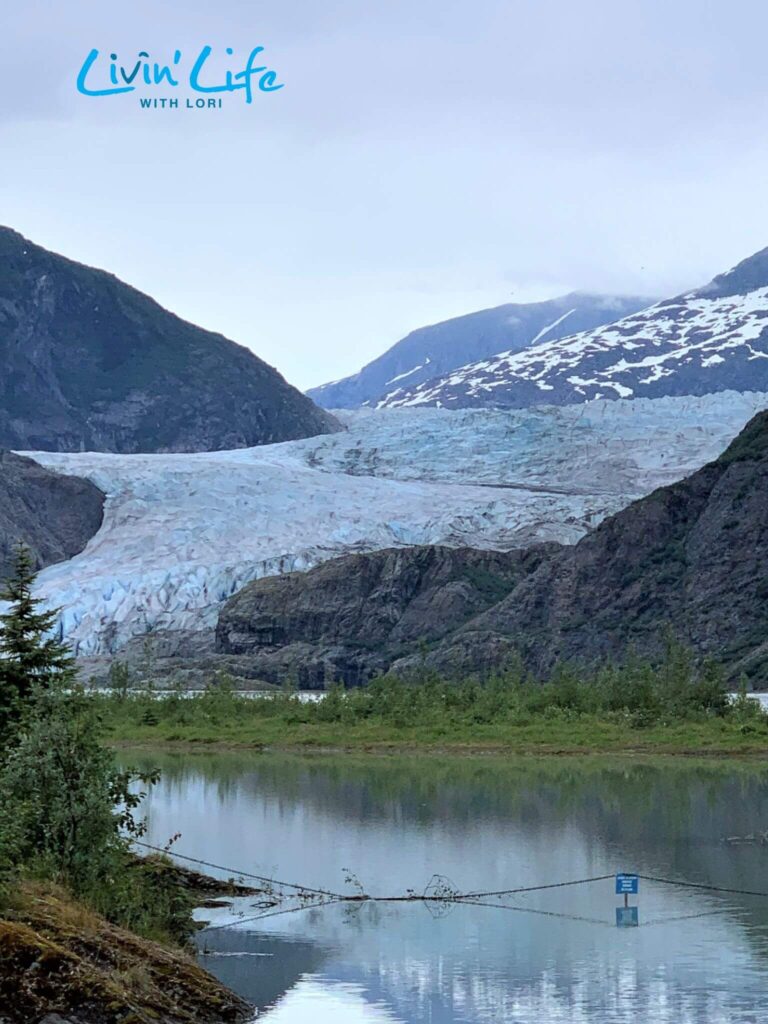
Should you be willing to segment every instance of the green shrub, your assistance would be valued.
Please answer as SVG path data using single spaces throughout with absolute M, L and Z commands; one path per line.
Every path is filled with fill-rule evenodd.
M 4 593 L 12 606 L 0 619 L 0 897 L 0 904 L 11 899 L 20 877 L 55 882 L 111 920 L 157 938 L 186 940 L 193 925 L 183 891 L 167 875 L 161 878 L 148 866 L 138 866 L 130 841 L 144 834 L 145 826 L 136 816 L 145 794 L 136 783 L 154 784 L 158 774 L 118 770 L 112 752 L 101 745 L 100 704 L 78 686 L 72 655 L 53 630 L 57 612 L 38 610 L 39 601 L 31 596 L 35 576 L 27 550 L 19 546 L 15 573 Z M 112 675 L 120 684 L 112 700 L 120 707 L 129 703 L 126 675 L 121 672 Z M 151 694 L 143 699 L 143 714 L 156 713 L 157 705 Z
M 545 718 L 573 720 L 584 717 L 626 724 L 628 728 L 641 729 L 658 724 L 718 717 L 759 724 L 768 720 L 756 702 L 745 697 L 731 704 L 725 675 L 719 666 L 709 660 L 697 665 L 690 652 L 670 635 L 664 639 L 664 656 L 657 666 L 639 657 L 630 649 L 621 663 L 608 661 L 593 669 L 566 663 L 557 664 L 545 682 L 526 674 L 520 658 L 512 660 L 506 670 L 485 679 L 469 678 L 457 681 L 424 669 L 406 678 L 382 675 L 367 686 L 347 689 L 340 682 L 330 686 L 321 702 L 305 702 L 289 689 L 253 699 L 238 695 L 225 680 L 199 694 L 154 699 L 150 693 L 98 698 L 108 721 L 119 732 L 121 722 L 172 727 L 184 723 L 215 736 L 210 727 L 236 722 L 240 727 L 266 719 L 291 727 L 304 725 L 353 726 L 365 723 L 398 729 L 422 728 L 432 736 L 466 726 L 506 723 L 511 728 Z M 163 739 L 173 734 L 172 728 L 164 729 Z

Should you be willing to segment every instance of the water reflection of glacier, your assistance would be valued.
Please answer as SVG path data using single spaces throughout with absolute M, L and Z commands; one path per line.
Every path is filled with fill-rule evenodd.
M 151 830 L 155 840 L 182 831 L 178 850 L 247 869 L 334 889 L 343 884 L 343 867 L 355 870 L 368 892 L 379 894 L 423 886 L 433 870 L 443 871 L 464 891 L 597 875 L 621 869 L 762 890 L 768 848 L 748 838 L 768 817 L 768 776 L 759 766 L 659 765 L 625 762 L 416 759 L 405 761 L 208 755 L 167 760 L 165 782 L 151 799 Z M 606 881 L 575 888 L 528 894 L 513 901 L 518 910 L 456 905 L 444 916 L 433 916 L 422 906 L 365 905 L 356 909 L 332 907 L 240 925 L 206 935 L 207 965 L 264 1010 L 262 1020 L 322 1020 L 321 1013 L 353 1013 L 350 1019 L 440 1023 L 531 1022 L 746 1022 L 768 1020 L 768 901 L 643 883 L 639 899 L 641 928 L 615 929 L 613 886 Z M 217 913 L 219 923 L 234 919 L 229 909 Z M 216 956 L 246 952 L 260 956 Z
M 756 961 L 737 925 L 722 918 L 707 918 L 706 936 L 701 934 L 701 918 L 621 934 L 609 925 L 592 930 L 574 922 L 509 920 L 504 912 L 463 907 L 449 920 L 434 922 L 421 907 L 375 914 L 367 922 L 365 913 L 352 922 L 344 912 L 327 908 L 310 923 L 274 931 L 262 925 L 256 940 L 262 948 L 271 948 L 275 959 L 282 958 L 285 949 L 312 934 L 316 951 L 323 950 L 321 966 L 308 966 L 287 990 L 291 999 L 281 996 L 266 1004 L 262 1019 L 288 1021 L 310 1020 L 313 1006 L 332 1006 L 354 989 L 356 1006 L 362 992 L 367 1007 L 386 1007 L 390 1017 L 368 1016 L 361 1010 L 350 1020 L 430 1021 L 439 1024 L 506 1021 L 591 1023 L 635 1021 L 686 1022 L 759 1020 L 768 1009 L 764 970 Z M 263 970 L 263 962 L 232 958 L 222 978 L 252 999 L 259 993 L 249 985 L 249 977 Z M 248 925 L 229 933 L 228 945 L 248 949 L 251 941 Z M 206 966 L 220 974 L 224 961 L 206 957 Z M 317 1000 L 318 989 L 327 991 L 327 1000 Z M 342 998 L 337 986 L 348 986 Z
M 296 1024 L 300 1021 L 315 1024 L 401 1024 L 402 1019 L 393 1015 L 391 1010 L 383 1001 L 374 1001 L 364 986 L 358 983 L 341 982 L 323 976 L 305 975 L 300 978 L 295 987 L 285 994 L 276 1005 L 263 1015 L 259 1015 L 258 1020 L 267 1020 L 274 1024 Z

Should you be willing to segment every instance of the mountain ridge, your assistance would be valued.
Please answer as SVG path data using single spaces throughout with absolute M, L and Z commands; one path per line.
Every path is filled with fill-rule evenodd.
M 490 407 L 523 408 L 538 404 L 577 404 L 601 398 L 615 399 L 709 394 L 724 390 L 759 391 L 768 387 L 768 249 L 763 249 L 702 287 L 662 301 L 610 324 L 539 344 L 526 350 L 502 352 L 492 358 L 470 363 L 414 387 L 401 385 L 379 400 L 378 407 L 442 406 L 452 408 Z
M 89 480 L 48 470 L 32 460 L 6 451 L 0 451 L 0 582 L 7 578 L 13 567 L 16 544 L 21 542 L 27 545 L 36 570 L 67 560 L 80 553 L 102 525 L 105 494 Z
M 48 251 L 10 228 L 0 227 L 0 362 L 5 370 L 0 380 L 0 447 L 18 450 L 98 450 L 132 452 L 216 450 L 291 439 L 340 429 L 339 424 L 244 346 L 189 323 L 112 274 Z
M 567 333 L 613 321 L 630 312 L 648 306 L 654 299 L 635 296 L 610 296 L 584 291 L 577 291 L 556 298 L 534 303 L 510 303 L 473 312 L 415 329 L 355 374 L 309 390 L 307 394 L 326 408 L 351 408 L 375 404 L 387 391 L 388 386 L 406 379 L 409 385 L 417 384 L 475 359 L 488 357 L 506 349 L 520 350 L 547 337 L 560 337 Z

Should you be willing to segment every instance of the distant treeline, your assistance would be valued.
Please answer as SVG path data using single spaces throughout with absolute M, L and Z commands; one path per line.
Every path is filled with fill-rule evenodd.
M 637 728 L 716 718 L 758 723 L 765 719 L 759 704 L 742 693 L 735 702 L 730 697 L 724 671 L 714 662 L 697 663 L 688 649 L 669 638 L 662 663 L 654 665 L 629 653 L 620 665 L 606 664 L 591 672 L 568 665 L 558 665 L 545 683 L 535 679 L 517 662 L 487 680 L 448 681 L 428 671 L 403 679 L 386 675 L 361 688 L 346 689 L 340 684 L 330 685 L 322 700 L 305 701 L 289 688 L 263 696 L 247 697 L 237 693 L 228 677 L 220 674 L 209 688 L 191 696 L 181 685 L 160 697 L 152 689 L 139 691 L 129 689 L 127 673 L 115 672 L 122 685 L 99 698 L 107 722 L 121 732 L 120 725 L 213 726 L 236 720 L 242 725 L 268 720 L 291 726 L 326 724 L 357 725 L 376 722 L 393 728 L 449 726 L 453 728 L 487 724 L 523 725 L 539 720 L 566 720 L 589 717 Z

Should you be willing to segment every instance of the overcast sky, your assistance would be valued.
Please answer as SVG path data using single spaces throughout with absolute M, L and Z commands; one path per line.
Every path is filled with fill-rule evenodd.
M 216 0 L 45 3 L 27 0 L 5 7 L 0 45 L 0 221 L 72 258 L 109 269 L 179 314 L 247 345 L 302 389 L 353 372 L 413 328 L 490 305 L 543 298 L 574 289 L 666 295 L 697 285 L 768 243 L 768 73 L 765 60 L 768 6 L 760 0 L 579 0 Z M 92 99 L 76 92 L 76 74 L 92 47 L 132 64 L 140 48 L 164 64 L 180 48 L 182 70 L 205 44 L 212 45 L 216 73 L 239 70 L 255 45 L 286 87 L 246 104 L 241 93 L 224 96 L 222 110 L 142 110 L 137 96 L 195 96 L 185 85 Z

